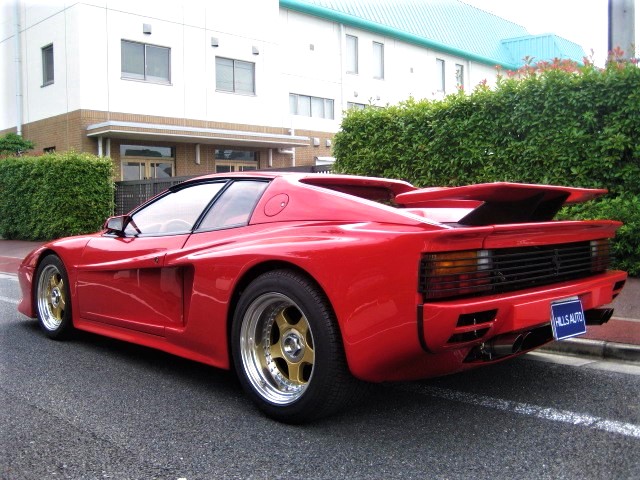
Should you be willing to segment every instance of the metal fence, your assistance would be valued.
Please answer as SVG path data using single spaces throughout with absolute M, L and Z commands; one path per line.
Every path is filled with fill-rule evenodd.
M 194 177 L 174 177 L 163 179 L 156 179 L 115 182 L 115 215 L 122 215 L 130 211 L 137 206 L 152 197 L 176 184 L 180 183 Z
M 192 176 L 186 176 L 182 177 L 174 177 L 162 179 L 123 181 L 115 182 L 115 215 L 122 215 L 132 210 L 140 204 L 172 186 L 194 177 Z M 332 165 L 323 165 L 321 166 L 311 166 L 280 168 L 276 171 L 291 171 L 307 173 L 332 173 Z

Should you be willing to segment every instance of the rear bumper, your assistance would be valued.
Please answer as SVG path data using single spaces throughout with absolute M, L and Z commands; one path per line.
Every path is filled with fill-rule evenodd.
M 373 382 L 413 380 L 444 375 L 462 371 L 480 365 L 502 360 L 538 347 L 552 339 L 550 320 L 552 302 L 576 296 L 580 298 L 585 312 L 609 304 L 621 290 L 626 279 L 626 272 L 611 271 L 590 278 L 510 293 L 476 298 L 428 303 L 417 306 L 414 322 L 402 321 L 396 329 L 389 329 L 384 336 L 372 338 L 367 345 L 359 345 L 357 355 L 352 355 L 350 366 L 353 373 L 359 378 Z M 504 346 L 511 340 L 520 344 L 512 353 Z M 488 356 L 486 352 L 498 352 Z
M 425 304 L 421 307 L 422 315 L 418 319 L 419 339 L 424 350 L 430 353 L 436 353 L 470 347 L 486 341 L 498 335 L 515 332 L 524 332 L 550 323 L 551 302 L 575 296 L 579 297 L 585 311 L 609 304 L 621 290 L 626 279 L 626 272 L 610 271 L 597 276 L 577 281 L 573 281 L 517 292 L 477 298 Z

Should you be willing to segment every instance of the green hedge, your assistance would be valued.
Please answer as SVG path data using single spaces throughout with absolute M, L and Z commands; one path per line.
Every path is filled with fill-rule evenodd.
M 612 246 L 616 267 L 626 271 L 633 276 L 640 276 L 640 195 L 623 194 L 614 198 L 604 198 L 599 201 L 580 204 L 566 208 L 559 214 L 559 219 L 580 219 L 584 220 L 595 219 L 609 219 L 622 221 L 624 225 L 618 230 L 616 238 Z
M 112 178 L 112 161 L 107 158 L 101 158 L 85 153 L 67 152 L 48 154 L 38 157 L 9 158 L 0 161 L 0 234 L 4 239 L 42 240 L 97 231 L 108 216 L 112 214 L 114 201 L 114 188 Z
M 580 67 L 563 61 L 537 68 L 527 67 L 513 76 L 502 76 L 493 90 L 482 84 L 469 94 L 461 93 L 450 95 L 441 101 L 416 101 L 411 99 L 396 106 L 349 111 L 333 142 L 337 170 L 346 173 L 405 179 L 419 186 L 453 186 L 483 182 L 507 181 L 601 188 L 608 188 L 610 193 L 602 205 L 592 202 L 575 211 L 578 218 L 597 218 L 601 215 L 623 219 L 630 225 L 620 230 L 616 244 L 620 265 L 637 274 L 640 269 L 640 226 L 637 221 L 637 207 L 640 197 L 640 70 L 635 62 L 610 62 L 604 70 L 588 65 Z M 613 200 L 624 194 L 624 200 Z

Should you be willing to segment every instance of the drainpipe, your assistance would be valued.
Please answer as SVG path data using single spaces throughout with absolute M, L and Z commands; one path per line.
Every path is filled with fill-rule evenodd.
M 15 3 L 15 62 L 16 84 L 16 134 L 22 136 L 23 114 L 22 106 L 23 104 L 22 77 L 21 33 L 20 14 L 20 0 L 16 0 Z
M 345 53 L 346 47 L 346 34 L 345 25 L 341 23 L 339 31 L 340 39 L 340 110 L 341 114 L 346 109 L 345 98 L 344 91 L 345 93 L 345 83 L 346 57 Z

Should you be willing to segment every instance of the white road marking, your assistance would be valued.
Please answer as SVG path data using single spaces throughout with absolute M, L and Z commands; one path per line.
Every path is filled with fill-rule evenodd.
M 527 360 L 537 361 L 549 363 L 553 363 L 575 367 L 581 367 L 639 376 L 640 374 L 640 364 L 636 363 L 613 360 L 609 360 L 558 354 L 543 352 L 531 352 L 519 358 Z
M 17 275 L 14 274 L 0 273 L 0 279 L 7 279 L 9 280 L 18 281 Z
M 400 388 L 444 399 L 523 415 L 595 429 L 640 439 L 640 425 L 605 419 L 600 417 L 547 407 L 543 407 L 531 404 L 500 399 L 487 396 L 456 391 L 433 386 L 405 384 Z
M 633 322 L 640 323 L 640 319 L 630 318 L 615 316 L 610 320 L 620 320 L 629 322 Z
M 0 301 L 16 305 L 20 304 L 19 303 L 19 301 L 15 299 L 7 297 L 1 296 L 0 297 Z

